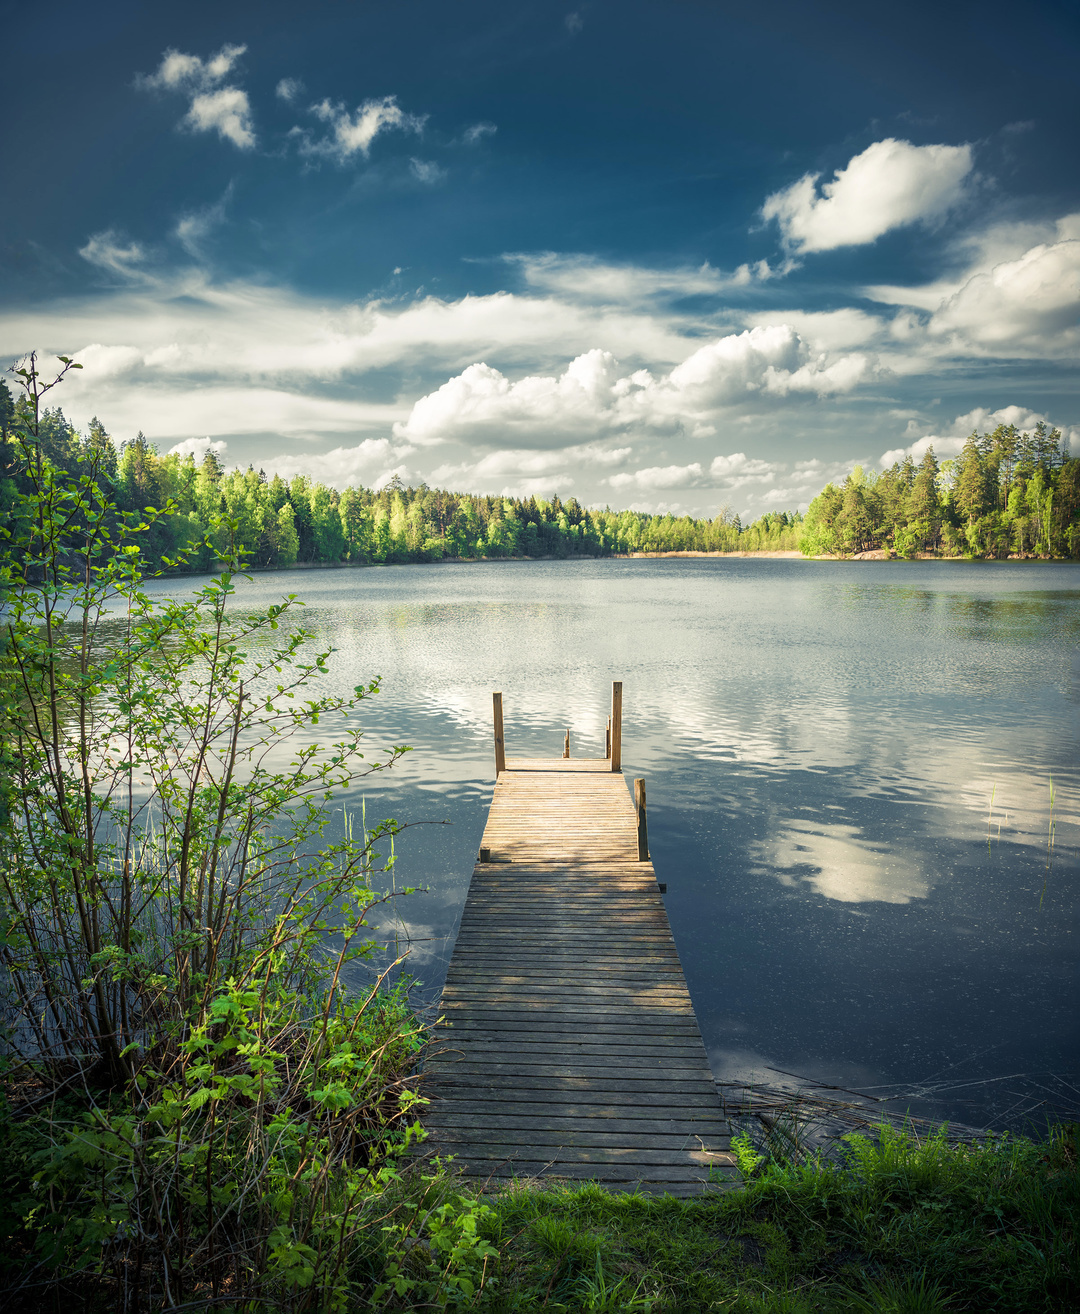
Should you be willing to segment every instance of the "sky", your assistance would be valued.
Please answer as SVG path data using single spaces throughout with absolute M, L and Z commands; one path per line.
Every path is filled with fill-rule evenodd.
M 470 492 L 574 496 L 586 504 L 714 516 L 725 505 L 745 517 L 800 506 L 858 461 L 875 470 L 907 453 L 953 456 L 971 431 L 1047 420 L 1080 456 L 1080 11 L 1074 3 L 814 3 L 807 0 L 592 0 L 579 4 L 474 0 L 345 0 L 55 3 L 40 17 L 4 1 L 5 202 L 0 215 L 0 364 L 31 352 L 72 355 L 85 367 L 51 395 L 80 430 L 96 415 L 119 443 L 143 431 L 161 452 L 217 450 L 226 464 L 378 488 L 392 477 Z

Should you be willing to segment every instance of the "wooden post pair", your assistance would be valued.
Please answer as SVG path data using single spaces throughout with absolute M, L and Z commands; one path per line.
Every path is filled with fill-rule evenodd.
M 608 721 L 606 755 L 610 762 L 610 771 L 621 772 L 622 694 L 622 681 L 616 681 L 612 686 L 611 716 Z M 506 765 L 503 712 L 501 691 L 492 694 L 496 776 L 505 771 Z M 569 729 L 565 733 L 563 758 L 569 758 Z
M 622 682 L 617 681 L 612 684 L 611 714 L 607 724 L 607 755 L 612 773 L 621 772 L 622 690 Z M 638 861 L 649 861 L 647 824 L 645 779 L 637 778 L 634 782 L 634 793 L 637 818 Z M 501 692 L 494 692 L 492 696 L 496 771 L 498 776 L 506 770 L 503 712 Z M 568 728 L 565 733 L 563 757 L 569 759 L 570 734 Z M 481 850 L 481 861 L 488 861 L 487 850 Z

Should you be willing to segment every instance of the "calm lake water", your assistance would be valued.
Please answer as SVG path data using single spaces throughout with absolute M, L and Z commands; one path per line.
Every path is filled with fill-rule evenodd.
M 513 562 L 258 574 L 238 590 L 241 605 L 266 605 L 293 591 L 306 602 L 301 622 L 336 653 L 331 680 L 341 690 L 381 674 L 383 691 L 364 708 L 373 750 L 402 741 L 415 749 L 392 773 L 365 781 L 343 803 L 405 822 L 451 822 L 411 829 L 400 838 L 396 881 L 427 887 L 399 905 L 413 969 L 429 999 L 439 996 L 493 785 L 490 691 L 503 691 L 509 754 L 559 756 L 567 726 L 574 756 L 601 756 L 612 678 L 624 681 L 624 773 L 647 778 L 651 852 L 716 1078 L 782 1083 L 775 1070 L 862 1089 L 905 1087 L 913 1110 L 978 1124 L 1017 1125 L 1079 1085 L 1077 951 L 1080 791 L 1080 563 L 837 563 L 760 559 L 664 559 L 570 562 Z

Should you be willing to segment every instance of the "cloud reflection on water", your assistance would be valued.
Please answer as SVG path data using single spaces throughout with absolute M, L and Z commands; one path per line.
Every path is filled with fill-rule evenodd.
M 873 842 L 863 837 L 859 827 L 792 819 L 767 840 L 752 846 L 751 857 L 763 865 L 756 873 L 774 875 L 784 885 L 794 887 L 805 881 L 824 897 L 850 903 L 875 901 L 900 904 L 927 897 L 932 882 L 906 855 L 889 845 Z

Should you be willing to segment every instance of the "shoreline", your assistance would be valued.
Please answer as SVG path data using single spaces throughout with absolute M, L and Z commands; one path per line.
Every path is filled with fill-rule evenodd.
M 508 556 L 446 557 L 431 561 L 381 562 L 295 562 L 290 565 L 246 565 L 233 572 L 239 574 L 324 570 L 374 569 L 402 566 L 431 566 L 548 561 L 587 561 L 686 558 L 798 560 L 812 562 L 842 562 L 853 563 L 906 561 L 979 564 L 1044 563 L 1076 559 L 1026 555 L 1012 555 L 1006 558 L 983 558 L 968 556 L 943 556 L 931 553 L 920 553 L 910 558 L 902 558 L 893 553 L 880 549 L 844 556 L 828 554 L 809 556 L 795 549 L 791 550 L 720 551 L 680 550 L 648 552 L 610 553 L 605 556 L 580 555 Z M 225 572 L 218 562 L 204 569 L 179 571 L 144 578 L 168 579 L 220 574 Z

